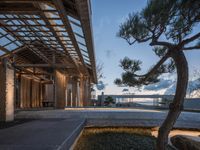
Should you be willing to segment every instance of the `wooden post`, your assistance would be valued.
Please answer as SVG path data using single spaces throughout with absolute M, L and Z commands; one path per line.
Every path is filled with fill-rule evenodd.
M 13 121 L 14 119 L 14 70 L 11 64 L 8 60 L 9 59 L 3 59 L 0 63 L 0 121 Z

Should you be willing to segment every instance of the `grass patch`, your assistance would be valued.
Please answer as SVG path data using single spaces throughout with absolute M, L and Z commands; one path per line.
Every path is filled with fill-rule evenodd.
M 76 144 L 75 149 L 73 150 L 154 150 L 154 149 L 156 142 L 156 138 L 151 135 L 151 129 L 141 128 L 123 128 L 119 127 L 121 128 L 86 128 L 83 132 L 80 138 Z

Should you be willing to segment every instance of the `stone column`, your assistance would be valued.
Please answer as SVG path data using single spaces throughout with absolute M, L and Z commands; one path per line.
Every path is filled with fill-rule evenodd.
M 90 79 L 88 77 L 84 77 L 83 86 L 83 106 L 89 106 L 90 105 L 91 93 Z
M 78 98 L 79 98 L 78 94 L 78 90 L 79 84 L 78 86 L 79 82 L 78 84 L 78 78 L 76 77 L 72 77 L 72 105 L 73 107 L 77 107 L 78 105 Z
M 65 106 L 69 106 L 68 103 L 69 99 L 68 94 L 69 87 L 68 89 L 69 85 L 69 78 L 70 78 L 67 74 L 65 77 L 65 83 L 66 81 L 65 85 L 66 83 L 65 92 L 65 97 L 66 95 L 65 100 Z
M 57 71 L 55 71 L 55 107 L 58 108 L 63 108 L 61 109 L 65 108 L 66 104 L 65 105 L 66 99 L 66 76 L 63 74 Z
M 77 105 L 75 105 L 79 107 L 80 105 L 80 84 L 78 79 L 76 85 L 77 83 Z
M 90 79 L 87 77 L 85 80 L 85 92 L 84 90 L 85 96 L 85 101 L 84 99 L 85 103 L 85 106 L 90 106 L 91 102 L 91 92 Z
M 83 87 L 82 91 L 83 93 L 83 106 L 87 106 L 87 96 L 88 98 L 87 94 L 88 96 L 87 91 L 87 77 L 84 76 L 82 81 Z
M 10 62 L 6 59 L 5 59 L 1 61 L 0 62 L 0 121 L 13 121 L 14 119 L 14 69 L 12 67 Z
M 90 106 L 91 104 L 91 82 L 89 77 L 88 79 L 88 85 L 87 89 L 88 91 L 88 95 L 87 106 Z
M 82 75 L 80 78 L 80 106 L 83 107 L 84 103 L 84 78 Z
M 67 105 L 68 107 L 72 107 L 73 106 L 72 99 L 72 81 L 70 76 L 68 79 L 67 92 Z

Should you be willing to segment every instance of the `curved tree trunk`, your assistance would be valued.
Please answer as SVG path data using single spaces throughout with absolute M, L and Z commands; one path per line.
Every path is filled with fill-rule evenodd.
M 184 51 L 174 51 L 176 52 L 172 52 L 172 56 L 171 56 L 175 63 L 177 71 L 177 83 L 175 96 L 172 103 L 171 103 L 169 107 L 169 111 L 167 116 L 163 123 L 159 129 L 156 148 L 158 150 L 166 150 L 166 147 L 168 143 L 168 136 L 170 132 L 170 131 L 173 127 L 183 108 L 184 98 L 186 94 L 187 87 L 188 81 L 188 66 L 187 61 L 183 52 Z

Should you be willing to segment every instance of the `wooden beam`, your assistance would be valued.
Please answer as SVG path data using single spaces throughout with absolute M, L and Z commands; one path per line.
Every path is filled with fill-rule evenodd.
M 93 77 L 95 84 L 97 81 L 96 68 L 95 55 L 93 39 L 92 27 L 91 16 L 91 12 L 90 3 L 87 2 L 89 1 L 81 0 L 75 0 L 78 13 L 80 17 L 80 21 L 83 29 L 83 33 L 85 38 L 87 48 L 91 63 L 92 67 Z
M 49 17 L 47 14 L 47 16 L 43 13 L 41 11 L 40 15 L 44 18 L 44 22 L 48 25 L 49 25 L 49 29 L 56 39 L 57 41 L 61 46 L 67 55 L 70 56 L 70 55 L 67 50 L 66 48 L 59 37 L 58 36 L 59 34 L 55 32 L 54 28 L 51 26 L 51 21 L 45 18 Z M 75 61 L 70 57 L 69 56 L 70 61 L 76 66 L 77 66 L 77 69 L 78 67 Z M 41 8 L 45 6 L 42 6 L 37 3 L 35 3 L 35 6 L 41 9 L 43 9 Z
M 51 2 L 51 0 L 1 0 L 1 2 L 6 2 L 6 3 L 10 2 L 14 3 L 18 2 L 16 3 L 21 3 L 34 2 Z
M 80 42 L 76 42 L 79 44 L 87 48 L 88 47 L 84 44 Z
M 67 17 L 68 15 L 62 1 L 60 0 L 53 0 L 54 3 L 57 9 L 60 10 L 59 13 L 60 16 L 63 22 L 66 26 L 68 33 L 69 36 L 78 55 L 83 67 L 86 74 L 88 74 L 88 71 L 85 65 L 83 57 L 80 50 L 74 34 L 73 31 L 73 30 L 69 21 L 68 17 Z
M 36 37 L 34 38 L 39 37 L 35 35 L 27 36 L 22 36 L 20 35 L 15 37 Z M 66 38 L 64 37 L 68 38 L 68 36 L 59 36 L 57 37 Z M 39 35 L 42 37 L 55 37 L 53 36 L 45 36 Z M 26 25 L 26 27 L 28 26 L 30 25 Z M 34 32 L 33 31 L 33 33 L 34 33 Z
M 42 21 L 44 19 L 42 18 L 36 18 L 32 17 L 28 18 L 24 17 L 19 18 L 17 17 L 14 17 L 10 18 L 0 18 L 0 20 L 22 20 L 20 19 L 27 20 L 38 20 Z M 55 16 L 55 18 L 53 17 L 51 18 L 46 18 L 49 20 L 62 20 L 60 18 L 56 18 Z
M 84 36 L 79 34 L 79 33 L 74 32 L 74 34 L 78 36 L 79 37 L 84 39 Z
M 50 80 L 44 77 L 39 76 L 41 75 L 37 76 L 39 75 L 34 75 L 34 73 L 30 71 L 29 70 L 24 68 L 20 68 L 15 66 L 15 68 L 19 69 L 21 72 L 21 70 L 26 73 L 28 73 L 40 79 L 50 81 Z M 20 72 L 19 71 L 19 73 L 20 73 Z
M 4 47 L 0 45 L 0 50 L 6 53 L 11 53 L 9 50 Z
M 2 21 L 0 19 L 0 23 L 3 27 L 4 28 L 5 28 L 7 32 L 8 30 L 10 34 L 14 37 L 20 41 L 23 41 L 24 38 L 20 37 L 19 36 L 18 38 L 19 34 L 15 33 L 12 32 L 12 28 L 8 27 L 7 24 L 6 24 Z M 23 42 L 27 47 L 28 48 L 33 51 L 41 58 L 46 62 L 49 63 L 51 63 L 48 58 L 43 55 L 39 54 L 38 51 L 33 50 L 29 45 L 29 43 Z
M 54 74 L 46 73 L 29 73 L 25 72 L 27 73 L 19 73 L 22 75 L 31 75 L 29 74 L 34 75 L 52 75 Z
M 73 20 L 69 20 L 70 22 L 71 23 L 81 28 L 82 28 L 82 26 L 74 21 Z
M 74 68 L 74 66 L 70 64 L 52 64 L 54 65 L 48 64 L 15 64 L 16 67 L 33 68 L 33 67 L 36 68 L 34 67 L 39 68 L 43 68 L 47 67 L 47 68 L 51 67 L 56 68 L 64 68 L 69 69 L 67 68 L 71 69 L 69 68 Z
M 32 27 L 63 27 L 64 29 L 65 25 L 52 24 L 46 25 L 41 24 L 35 25 L 30 24 L 29 26 Z M 8 27 L 25 27 L 28 25 L 18 24 L 20 25 L 16 24 L 12 25 L 13 24 L 7 24 Z M 0 24 L 0 26 L 4 26 L 2 25 Z

